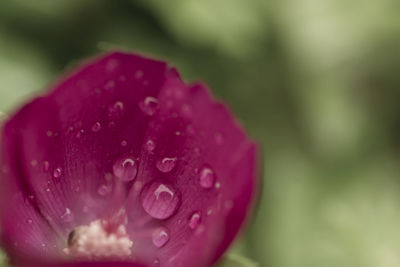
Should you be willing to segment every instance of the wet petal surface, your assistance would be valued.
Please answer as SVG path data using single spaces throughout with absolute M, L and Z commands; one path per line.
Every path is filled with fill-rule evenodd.
M 250 208 L 257 184 L 257 146 L 249 139 L 224 105 L 214 101 L 205 85 L 185 85 L 175 70 L 167 67 L 165 63 L 117 52 L 109 54 L 86 66 L 67 78 L 46 95 L 28 104 L 9 120 L 3 129 L 3 169 L 2 182 L 9 190 L 2 197 L 2 212 L 7 218 L 2 215 L 3 241 L 8 245 L 10 254 L 42 257 L 38 250 L 38 242 L 50 248 L 43 257 L 52 257 L 59 260 L 67 258 L 62 251 L 72 230 L 99 219 L 125 225 L 133 244 L 131 261 L 160 266 L 208 266 L 218 259 L 237 234 Z M 13 199 L 13 205 L 25 205 L 26 198 L 30 204 L 18 210 L 11 209 L 5 204 L 5 198 Z M 31 224 L 32 229 L 27 228 L 19 235 L 16 224 Z M 9 244 L 22 241 L 24 247 L 16 247 Z

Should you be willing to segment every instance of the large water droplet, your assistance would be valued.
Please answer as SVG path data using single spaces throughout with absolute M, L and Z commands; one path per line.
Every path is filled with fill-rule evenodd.
M 111 191 L 111 187 L 106 185 L 101 185 L 99 186 L 97 191 L 99 195 L 104 196 L 108 195 Z
M 156 181 L 144 187 L 140 196 L 143 208 L 148 214 L 154 218 L 159 219 L 166 219 L 172 216 L 178 208 L 180 204 L 180 192 L 176 190 L 173 186 L 159 181 Z
M 157 161 L 156 166 L 158 170 L 165 173 L 169 172 L 175 167 L 177 159 L 176 157 L 166 157 L 162 159 Z
M 59 167 L 58 167 L 54 169 L 53 173 L 53 177 L 55 178 L 59 178 L 62 174 L 62 169 Z
M 155 230 L 154 231 L 152 235 L 152 240 L 154 245 L 159 248 L 164 246 L 169 240 L 169 232 L 167 228 L 163 227 L 160 227 Z
M 137 174 L 137 164 L 135 160 L 131 157 L 123 157 L 115 162 L 113 166 L 113 171 L 115 176 L 125 182 L 131 181 L 135 179 Z
M 199 181 L 202 188 L 208 189 L 214 186 L 215 178 L 215 174 L 213 170 L 211 168 L 207 167 L 203 167 L 201 171 L 200 170 L 200 174 Z
M 201 219 L 201 217 L 200 212 L 194 212 L 190 217 L 188 222 L 188 226 L 192 229 L 196 229 L 200 223 Z
M 96 122 L 92 127 L 93 128 L 91 128 L 93 132 L 97 132 L 101 130 L 102 126 L 101 126 L 100 122 Z
M 159 103 L 158 105 L 158 101 L 156 98 L 149 96 L 139 103 L 139 106 L 143 112 L 147 115 L 151 116 L 155 114 L 158 109 Z

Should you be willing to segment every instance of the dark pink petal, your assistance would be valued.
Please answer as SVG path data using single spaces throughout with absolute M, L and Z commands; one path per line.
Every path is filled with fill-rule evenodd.
M 34 211 L 28 210 L 34 215 L 26 214 L 4 207 L 4 212 L 25 221 L 32 219 L 34 224 L 40 223 L 35 217 L 40 216 L 52 233 L 47 235 L 49 240 L 59 235 L 64 240 L 71 230 L 78 225 L 87 223 L 103 214 L 108 201 L 107 196 L 100 196 L 102 186 L 112 187 L 113 183 L 108 180 L 113 171 L 112 167 L 117 156 L 124 153 L 133 157 L 138 157 L 140 148 L 147 125 L 148 117 L 142 113 L 137 104 L 144 97 L 156 94 L 164 82 L 166 67 L 165 63 L 150 60 L 129 54 L 113 53 L 102 58 L 94 64 L 90 64 L 58 85 L 47 95 L 28 104 L 9 120 L 3 132 L 3 150 L 4 168 L 9 168 L 12 175 L 3 175 L 3 183 L 15 183 L 16 190 L 6 193 L 2 203 L 7 204 L 16 192 L 26 198 L 33 196 Z M 41 243 L 52 247 L 56 243 L 43 241 L 23 252 L 37 255 L 37 250 L 42 250 Z M 4 229 L 14 228 L 16 221 L 2 215 Z M 16 237 L 5 230 L 4 235 L 11 239 Z M 29 244 L 31 235 L 27 234 L 24 238 Z M 145 73 L 138 79 L 135 73 Z M 126 147 L 120 145 L 122 141 L 128 142 Z M 32 234 L 38 234 L 32 229 Z
M 2 226 L 4 230 L 2 240 L 14 259 L 20 255 L 63 260 L 68 258 L 63 253 L 70 232 L 78 226 L 87 225 L 98 219 L 111 220 L 110 232 L 116 223 L 127 223 L 128 234 L 133 243 L 131 260 L 153 265 L 168 266 L 208 266 L 218 259 L 237 234 L 250 209 L 257 185 L 257 147 L 245 134 L 225 106 L 213 100 L 203 85 L 186 86 L 180 79 L 176 71 L 169 68 L 163 63 L 128 54 L 112 53 L 85 67 L 59 84 L 47 95 L 28 104 L 9 120 L 3 131 L 3 167 L 2 184 L 8 189 L 1 197 Z M 25 221 L 33 227 L 18 230 Z M 9 203 L 20 208 L 16 209 L 10 208 Z
M 159 108 L 158 115 L 150 121 L 141 154 L 141 159 L 137 183 L 142 182 L 144 190 L 132 191 L 127 206 L 135 204 L 140 193 L 142 197 L 142 205 L 149 216 L 157 218 L 158 212 L 162 214 L 170 214 L 172 209 L 177 209 L 171 217 L 167 216 L 164 221 L 149 223 L 150 228 L 158 225 L 168 229 L 169 239 L 168 243 L 153 251 L 166 266 L 208 266 L 217 260 L 233 240 L 250 209 L 251 201 L 255 194 L 257 169 L 257 147 L 252 141 L 248 140 L 240 126 L 235 122 L 225 106 L 213 100 L 205 87 L 201 85 L 185 86 L 174 71 L 170 71 L 166 83 L 158 96 Z M 165 195 L 167 208 L 159 203 L 164 200 L 150 202 L 147 195 L 151 187 L 155 193 L 159 184 L 164 184 L 164 189 L 174 196 Z M 161 161 L 172 158 L 176 159 L 173 167 L 165 171 L 159 167 Z M 135 208 L 131 216 L 132 220 L 143 215 L 138 212 L 139 208 Z M 133 226 L 139 232 L 143 225 Z M 146 145 L 152 143 L 150 151 Z M 182 204 L 175 203 L 177 197 Z M 144 246 L 144 250 L 149 250 L 149 246 Z M 151 210 L 147 207 L 152 204 Z

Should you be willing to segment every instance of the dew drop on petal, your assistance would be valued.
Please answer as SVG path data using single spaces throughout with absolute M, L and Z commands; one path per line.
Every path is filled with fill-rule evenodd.
M 137 162 L 131 157 L 124 157 L 119 159 L 114 163 L 113 168 L 113 172 L 115 176 L 125 182 L 131 181 L 135 179 L 136 177 L 138 168 L 137 167 Z
M 165 173 L 169 172 L 175 167 L 177 159 L 176 157 L 166 157 L 162 159 L 157 161 L 156 166 L 158 170 Z
M 200 212 L 194 212 L 190 217 L 188 222 L 188 226 L 192 229 L 196 229 L 200 223 L 201 217 Z
M 232 209 L 234 205 L 234 202 L 231 200 L 226 200 L 224 204 L 225 209 L 228 210 Z
M 200 174 L 199 181 L 202 188 L 208 189 L 214 186 L 215 178 L 215 174 L 213 170 L 211 168 L 207 167 L 203 167 L 200 172 Z
M 43 164 L 43 169 L 44 171 L 48 171 L 50 166 L 50 165 L 48 161 L 44 161 Z
M 138 70 L 134 73 L 136 74 L 134 75 L 136 79 L 141 79 L 143 77 L 144 73 L 142 70 Z
M 59 178 L 62 174 L 62 169 L 58 167 L 54 169 L 53 173 L 53 177 L 55 178 Z
M 81 138 L 85 131 L 86 130 L 82 129 L 78 131 L 76 135 L 76 138 Z
M 172 216 L 179 206 L 181 201 L 180 196 L 180 192 L 176 190 L 173 186 L 159 181 L 156 181 L 144 187 L 141 193 L 140 197 L 142 205 L 144 209 L 148 214 L 154 218 L 159 219 L 166 219 Z
M 109 106 L 108 111 L 108 117 L 112 119 L 118 119 L 122 117 L 124 110 L 124 103 L 120 101 L 118 101 Z
M 106 185 L 101 185 L 99 186 L 97 191 L 100 196 L 104 196 L 108 195 L 111 191 L 111 187 L 110 187 Z
M 155 147 L 156 146 L 154 141 L 152 140 L 148 140 L 145 145 L 146 150 L 150 152 L 154 151 Z
M 139 103 L 139 105 L 140 109 L 147 115 L 151 116 L 155 114 L 158 109 L 159 103 L 158 105 L 158 101 L 156 98 L 149 96 Z
M 160 265 L 160 260 L 159 259 L 155 259 L 153 262 L 153 267 L 159 267 Z
M 214 137 L 215 138 L 215 142 L 219 145 L 222 145 L 224 143 L 224 139 L 221 133 L 217 132 Z
M 181 111 L 182 111 L 182 115 L 187 118 L 191 118 L 193 116 L 193 112 L 191 107 L 189 105 L 185 104 L 184 106 L 183 104 Z
M 221 185 L 220 182 L 216 182 L 215 184 L 215 188 L 218 189 L 220 189 Z
M 61 218 L 63 222 L 71 222 L 73 219 L 73 215 L 70 209 L 68 208 L 67 207 L 63 215 L 60 216 L 60 218 Z
M 127 142 L 126 140 L 122 140 L 121 142 L 121 146 L 124 147 L 126 147 L 128 143 Z
M 91 128 L 93 132 L 97 132 L 101 130 L 102 126 L 101 126 L 100 122 L 96 122 L 92 127 L 93 128 Z
M 167 228 L 163 227 L 160 227 L 155 230 L 154 231 L 152 235 L 152 240 L 154 245 L 159 248 L 164 246 L 169 240 L 169 232 Z
M 26 223 L 31 224 L 33 223 L 33 220 L 29 218 L 26 220 Z

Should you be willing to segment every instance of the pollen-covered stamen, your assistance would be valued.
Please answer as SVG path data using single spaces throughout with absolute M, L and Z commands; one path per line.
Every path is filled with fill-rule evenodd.
M 76 227 L 74 231 L 72 231 L 68 238 L 68 247 L 64 249 L 65 253 L 73 258 L 81 260 L 94 260 L 92 261 L 108 259 L 125 259 L 130 257 L 132 253 L 131 249 L 133 244 L 127 233 L 124 225 L 120 225 L 111 229 L 106 221 L 100 220 L 95 220 L 88 225 Z

